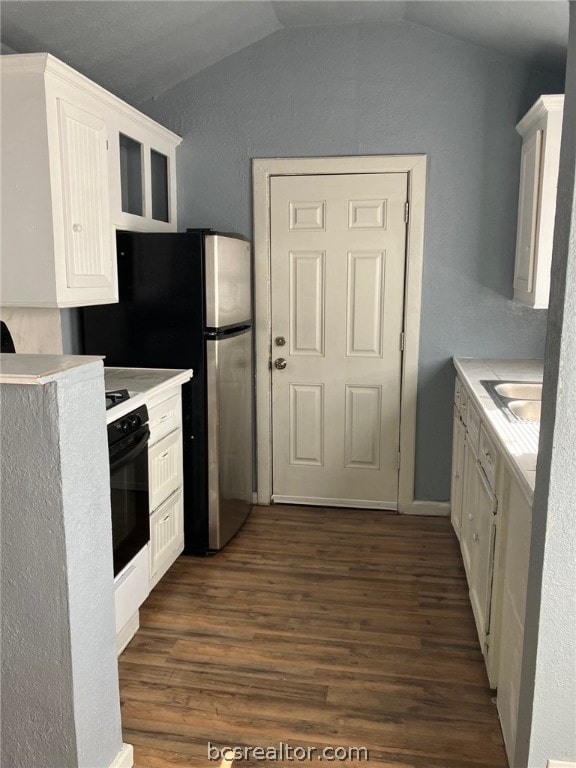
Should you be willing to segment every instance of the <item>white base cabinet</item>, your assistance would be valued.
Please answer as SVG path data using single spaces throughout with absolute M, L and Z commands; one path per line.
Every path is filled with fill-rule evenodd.
M 507 496 L 506 505 L 508 518 L 502 591 L 501 630 L 497 699 L 497 706 L 510 765 L 515 765 L 514 760 L 520 688 L 524 628 L 531 536 L 532 514 L 531 507 L 514 479 L 509 476 L 507 484 Z
M 464 385 L 457 379 L 455 394 L 452 490 L 454 495 L 452 522 L 459 540 L 469 588 L 469 595 L 481 648 L 484 655 L 490 686 L 497 689 L 497 705 L 510 766 L 515 764 L 514 759 L 519 698 L 531 531 L 531 506 L 494 442 Z
M 148 455 L 149 473 L 150 523 L 149 569 L 150 575 L 150 588 L 154 587 L 184 549 L 182 434 L 181 411 L 181 393 L 179 387 L 155 398 L 148 404 L 150 428 L 151 432 Z
M 491 638 L 494 623 L 493 578 L 499 517 L 499 505 L 495 491 L 497 470 L 500 464 L 499 458 L 483 427 L 480 415 L 461 382 L 457 378 L 455 394 L 455 403 L 452 481 L 452 492 L 456 495 L 452 504 L 452 523 L 460 542 L 461 551 L 469 588 L 469 594 L 481 649 L 485 659 L 491 685 L 495 686 L 497 674 L 491 650 Z

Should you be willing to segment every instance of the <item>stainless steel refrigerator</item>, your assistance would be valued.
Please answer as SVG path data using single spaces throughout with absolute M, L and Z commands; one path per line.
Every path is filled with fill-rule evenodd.
M 184 503 L 185 554 L 200 554 L 221 549 L 240 528 L 249 513 L 252 501 L 253 449 L 252 405 L 253 399 L 251 258 L 249 243 L 240 236 L 213 232 L 209 230 L 190 230 L 185 233 L 168 234 L 117 232 L 119 292 L 119 303 L 83 308 L 81 322 L 84 353 L 106 355 L 105 365 L 113 366 L 169 368 L 193 368 L 193 379 L 183 387 Z

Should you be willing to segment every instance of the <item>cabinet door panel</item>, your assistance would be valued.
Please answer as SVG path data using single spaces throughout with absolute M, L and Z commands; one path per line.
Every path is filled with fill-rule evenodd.
M 495 510 L 496 506 L 496 500 L 493 492 L 486 480 L 480 466 L 478 464 L 477 500 L 472 541 L 473 550 L 471 556 L 472 564 L 470 586 L 470 598 L 483 652 L 485 651 L 485 641 L 490 629 L 490 612 L 496 526 Z
M 452 469 L 451 502 L 451 518 L 453 526 L 458 538 L 460 538 L 462 521 L 463 501 L 464 469 L 464 451 L 465 429 L 455 409 L 453 428 L 453 446 Z
M 464 565 L 469 584 L 471 579 L 472 553 L 473 538 L 478 494 L 478 473 L 476 469 L 477 459 L 466 434 L 464 450 L 464 466 L 463 497 L 461 535 L 461 548 Z
M 516 263 L 514 281 L 514 288 L 530 294 L 534 288 L 534 275 L 537 222 L 539 202 L 540 170 L 542 141 L 543 131 L 537 131 L 531 138 L 524 143 L 522 151 L 517 238 Z
M 160 504 L 182 484 L 182 434 L 180 429 L 173 432 L 149 448 L 149 490 L 150 498 L 149 502 L 151 511 L 155 510 Z
M 150 584 L 154 586 L 183 550 L 184 543 L 182 491 L 180 490 L 171 496 L 151 515 L 150 522 Z
M 70 288 L 112 287 L 114 280 L 114 252 L 112 247 L 109 208 L 106 132 L 106 126 L 103 120 L 76 106 L 58 99 L 58 111 L 63 188 L 63 218 L 66 261 L 66 284 Z
M 532 514 L 531 506 L 517 482 L 513 479 L 510 484 L 509 492 L 504 513 L 508 516 L 505 556 L 501 620 L 500 653 L 498 675 L 497 703 L 510 766 L 515 764 L 514 758 L 522 663 L 524 626 L 531 540 Z

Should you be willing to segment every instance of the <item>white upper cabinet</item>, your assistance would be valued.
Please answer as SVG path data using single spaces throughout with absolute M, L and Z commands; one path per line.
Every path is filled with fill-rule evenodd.
M 563 95 L 541 96 L 516 127 L 523 139 L 521 166 L 514 283 L 514 300 L 535 308 L 544 308 L 548 307 L 553 237 L 564 97 Z
M 69 307 L 118 301 L 115 229 L 176 231 L 175 150 L 181 139 L 50 55 L 46 53 L 0 56 L 2 184 L 1 209 L 2 277 L 0 291 L 0 307 Z
M 116 283 L 114 249 L 110 224 L 108 170 L 107 165 L 107 134 L 105 122 L 98 117 L 61 99 L 57 99 L 58 110 L 59 146 L 62 195 L 61 206 L 66 274 L 61 276 L 60 283 L 81 296 L 81 289 L 90 289 L 95 298 L 102 296 L 106 297 Z
M 110 143 L 111 167 L 111 199 L 113 224 L 119 229 L 138 231 L 168 232 L 176 230 L 176 193 L 175 148 L 182 141 L 179 137 L 137 112 L 127 121 L 124 114 L 120 112 L 113 115 L 110 123 L 113 138 Z

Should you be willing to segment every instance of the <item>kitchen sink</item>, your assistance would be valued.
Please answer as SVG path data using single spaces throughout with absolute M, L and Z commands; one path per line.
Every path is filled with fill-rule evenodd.
M 540 422 L 541 406 L 542 386 L 540 382 L 485 380 L 480 382 L 501 410 L 513 421 Z
M 513 400 L 508 403 L 507 407 L 514 415 L 523 420 L 539 422 L 541 415 L 541 400 Z
M 534 382 L 502 382 L 494 385 L 494 391 L 503 398 L 518 400 L 541 400 L 542 392 L 542 384 Z

